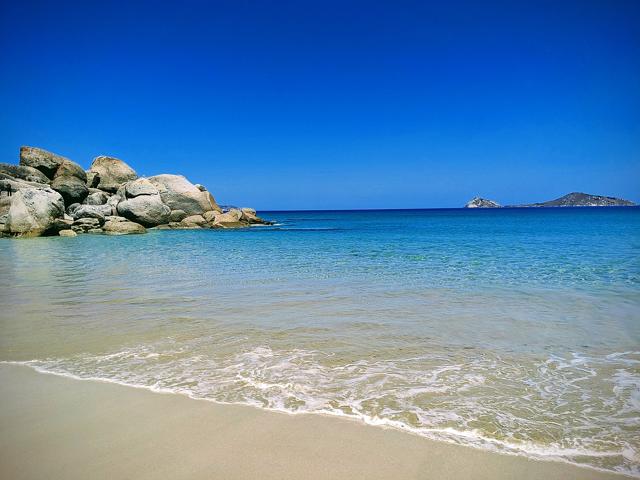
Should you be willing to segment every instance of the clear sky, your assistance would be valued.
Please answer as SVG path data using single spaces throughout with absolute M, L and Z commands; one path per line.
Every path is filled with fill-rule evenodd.
M 67 156 L 87 168 L 95 155 L 108 154 L 124 159 L 141 174 L 179 173 L 208 186 L 220 203 L 271 209 L 457 207 L 477 194 L 504 203 L 544 201 L 575 190 L 640 200 L 640 0 L 412 2 L 394 1 L 183 1 L 178 2 L 56 1 L 4 1 L 0 3 L 0 161 L 17 163 L 19 145 L 36 145 Z

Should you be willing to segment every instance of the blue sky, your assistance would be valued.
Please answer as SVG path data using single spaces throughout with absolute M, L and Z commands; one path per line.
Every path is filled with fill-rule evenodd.
M 127 160 L 140 174 L 182 173 L 194 182 L 206 184 L 222 204 L 250 205 L 260 209 L 383 208 L 456 207 L 478 194 L 507 204 L 547 200 L 575 190 L 640 200 L 640 2 L 633 0 L 438 2 L 270 2 L 216 1 L 146 2 L 35 2 L 24 0 L 0 4 L 0 161 L 17 162 L 19 145 L 36 145 L 65 155 L 87 168 L 95 155 L 108 154 Z

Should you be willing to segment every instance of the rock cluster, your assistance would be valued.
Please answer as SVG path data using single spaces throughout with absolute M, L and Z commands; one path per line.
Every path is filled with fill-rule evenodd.
M 21 147 L 19 165 L 0 163 L 0 236 L 32 236 L 55 235 L 74 238 L 77 234 L 92 233 L 116 235 L 146 233 L 147 228 L 171 229 L 231 228 L 246 227 L 256 224 L 270 224 L 257 216 L 255 210 L 246 208 L 223 211 L 208 190 L 202 185 L 192 183 L 183 176 L 166 174 L 141 179 L 127 163 L 114 157 L 102 156 L 96 157 L 87 171 L 71 160 L 39 148 Z

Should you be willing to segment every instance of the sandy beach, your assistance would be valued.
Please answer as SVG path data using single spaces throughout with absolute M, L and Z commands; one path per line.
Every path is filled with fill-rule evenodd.
M 514 456 L 500 455 L 429 440 L 397 431 L 369 426 L 353 421 L 316 415 L 286 415 L 243 406 L 222 405 L 171 394 L 163 394 L 102 382 L 75 380 L 36 372 L 29 367 L 0 365 L 3 407 L 0 414 L 0 477 L 8 479 L 197 479 L 301 479 L 359 478 L 366 479 L 556 479 L 620 479 L 625 477 L 561 463 L 534 461 Z

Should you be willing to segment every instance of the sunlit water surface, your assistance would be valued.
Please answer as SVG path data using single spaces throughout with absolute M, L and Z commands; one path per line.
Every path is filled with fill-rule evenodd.
M 240 231 L 155 231 L 143 236 L 55 238 L 0 240 L 0 361 L 25 362 L 39 371 L 107 380 L 223 402 L 242 403 L 290 412 L 319 412 L 357 417 L 369 423 L 389 425 L 428 437 L 504 452 L 566 461 L 640 476 L 640 210 L 635 208 L 535 209 L 262 213 L 279 224 Z

